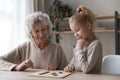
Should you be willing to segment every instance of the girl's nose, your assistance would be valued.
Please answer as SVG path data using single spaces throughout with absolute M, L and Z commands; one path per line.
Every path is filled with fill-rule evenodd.
M 79 39 L 79 34 L 78 33 L 74 33 L 75 38 L 78 39 Z

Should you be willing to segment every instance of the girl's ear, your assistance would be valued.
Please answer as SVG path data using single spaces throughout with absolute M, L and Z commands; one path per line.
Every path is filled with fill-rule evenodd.
M 86 25 L 88 29 L 92 29 L 92 26 L 90 22 L 89 23 L 88 21 Z

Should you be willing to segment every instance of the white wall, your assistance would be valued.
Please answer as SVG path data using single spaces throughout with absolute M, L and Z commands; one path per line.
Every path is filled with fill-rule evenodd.
M 120 12 L 120 4 L 119 6 L 120 0 L 61 0 L 64 4 L 68 4 L 67 3 L 71 6 L 72 6 L 73 9 L 76 9 L 79 5 L 83 5 L 87 7 L 96 14 L 94 15 L 114 15 L 114 13 L 116 10 Z M 100 40 L 102 42 L 103 48 L 103 54 L 106 55 L 111 54 L 115 54 L 115 39 L 114 32 L 110 32 L 112 33 L 96 33 L 96 35 Z M 73 34 L 64 34 L 66 35 L 61 34 L 62 38 L 62 39 L 60 43 L 67 57 L 68 61 L 70 61 L 72 56 L 72 46 L 75 45 L 76 41 L 74 38 Z M 103 20 L 104 21 L 100 21 L 101 24 L 103 24 L 99 26 L 105 26 L 114 28 L 114 20 L 110 21 L 108 19 L 108 23 Z M 46 0 L 47 3 L 46 10 L 48 13 L 48 9 L 51 4 L 53 0 Z
M 83 5 L 86 6 L 94 12 L 95 14 L 100 15 L 110 14 L 114 14 L 114 12 L 115 10 L 120 11 L 120 4 L 119 6 L 120 0 L 61 0 L 64 4 L 68 3 L 69 4 L 74 8 L 72 9 L 76 9 L 79 5 Z

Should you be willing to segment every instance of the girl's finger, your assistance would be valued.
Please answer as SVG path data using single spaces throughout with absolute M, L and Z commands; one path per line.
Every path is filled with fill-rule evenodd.
M 65 68 L 66 72 L 68 72 L 68 66 Z

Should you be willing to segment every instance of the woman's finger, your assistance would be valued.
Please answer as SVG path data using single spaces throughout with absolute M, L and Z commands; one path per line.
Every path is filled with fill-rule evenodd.
M 29 63 L 31 68 L 33 68 L 33 63 L 30 59 L 28 62 Z
M 33 68 L 33 64 L 31 60 L 29 59 L 30 60 L 26 60 L 25 63 L 26 67 L 28 68 L 29 67 Z
M 47 69 L 48 69 L 48 65 L 46 64 L 44 64 L 44 68 Z
M 52 70 L 54 70 L 54 68 L 50 65 L 49 64 L 49 69 Z
M 44 68 L 48 70 L 54 70 L 54 66 L 53 68 L 52 66 L 48 64 L 44 64 Z
M 48 70 L 51 70 L 51 66 L 49 64 L 48 66 Z

